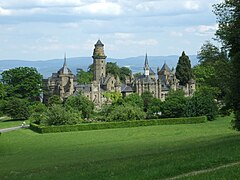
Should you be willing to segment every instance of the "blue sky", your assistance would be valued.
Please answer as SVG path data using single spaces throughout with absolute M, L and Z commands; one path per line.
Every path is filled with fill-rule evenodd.
M 212 39 L 217 28 L 216 20 L 215 16 L 212 12 L 212 4 L 218 3 L 222 0 L 120 0 L 19 0 L 0 0 L 0 59 L 17 59 L 36 60 L 58 58 L 62 58 L 65 51 L 69 57 L 91 56 L 94 45 L 99 38 L 105 45 L 105 52 L 108 57 L 117 58 L 122 58 L 143 55 L 147 52 L 149 56 L 164 55 L 180 55 L 183 50 L 188 54 L 197 54 L 202 44 L 206 41 Z

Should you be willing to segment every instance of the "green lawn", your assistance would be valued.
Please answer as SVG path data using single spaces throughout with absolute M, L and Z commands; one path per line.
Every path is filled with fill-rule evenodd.
M 240 161 L 240 138 L 239 133 L 230 128 L 230 121 L 233 117 L 219 118 L 215 121 L 199 124 L 169 125 L 103 130 L 75 132 L 46 134 L 38 134 L 26 129 L 4 133 L 0 137 L 0 179 L 104 179 L 162 179 L 175 176 L 193 171 L 215 167 L 225 164 Z M 239 170 L 239 167 L 226 168 L 226 173 L 221 174 L 216 178 L 240 177 L 240 171 L 234 176 L 230 176 L 231 170 L 235 168 Z M 203 179 L 210 174 L 200 175 Z
M 23 121 L 24 120 L 17 120 L 11 119 L 7 117 L 0 117 L 0 129 L 13 127 L 20 126 L 21 126 L 21 125 Z M 28 124 L 30 122 L 27 120 L 24 121 Z

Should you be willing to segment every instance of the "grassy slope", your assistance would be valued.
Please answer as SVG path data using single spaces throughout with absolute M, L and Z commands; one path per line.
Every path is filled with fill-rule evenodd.
M 12 127 L 21 126 L 21 125 L 23 121 L 24 120 L 17 120 L 11 119 L 7 117 L 1 117 L 0 120 L 0 129 L 8 128 Z M 29 123 L 29 121 L 27 120 L 24 121 L 27 123 Z
M 107 178 L 120 179 L 149 179 L 164 178 L 174 176 L 192 171 L 213 167 L 231 162 L 240 161 L 240 156 L 239 152 L 240 146 L 240 138 L 237 133 L 230 128 L 230 124 L 231 117 L 226 118 L 220 118 L 215 121 L 202 124 L 178 125 L 172 125 L 145 127 L 103 130 L 79 132 L 60 133 L 52 134 L 38 134 L 28 130 L 21 130 L 2 134 L 0 137 L 0 173 L 2 177 L 13 179 L 27 178 L 42 179 L 52 178 L 65 179 L 77 179 L 81 178 L 88 179 L 102 179 Z

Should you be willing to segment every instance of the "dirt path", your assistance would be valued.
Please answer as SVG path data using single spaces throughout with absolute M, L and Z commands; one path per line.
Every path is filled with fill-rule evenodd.
M 11 131 L 23 128 L 27 128 L 30 126 L 28 125 L 23 126 L 25 127 L 20 126 L 8 128 L 0 129 L 0 133 L 8 132 Z
M 189 173 L 182 174 L 171 178 L 167 178 L 166 180 L 174 180 L 186 177 L 189 177 L 197 175 L 206 173 L 211 172 L 225 168 L 230 167 L 237 166 L 235 165 L 240 165 L 240 162 L 233 162 L 235 163 L 231 163 L 223 165 L 213 168 L 202 170 L 189 172 Z

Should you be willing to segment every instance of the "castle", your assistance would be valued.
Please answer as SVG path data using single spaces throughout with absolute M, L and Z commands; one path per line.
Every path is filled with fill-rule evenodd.
M 174 90 L 181 89 L 185 92 L 185 96 L 190 96 L 194 93 L 195 89 L 195 81 L 192 79 L 184 86 L 179 85 L 179 80 L 176 78 L 174 70 L 169 68 L 165 62 L 162 68 L 157 68 L 157 73 L 156 75 L 149 65 L 148 60 L 147 53 L 145 57 L 144 69 L 144 73 L 140 76 L 136 78 L 132 76 L 127 78 L 125 83 L 121 83 L 119 77 L 115 77 L 110 74 L 106 74 L 106 59 L 107 57 L 104 52 L 104 45 L 99 39 L 95 45 L 93 53 L 93 81 L 89 84 L 78 84 L 76 76 L 72 72 L 67 66 L 66 57 L 65 54 L 63 67 L 56 73 L 53 73 L 52 76 L 44 80 L 44 101 L 47 102 L 48 98 L 53 95 L 59 95 L 61 99 L 65 99 L 80 92 L 88 98 L 97 105 L 100 106 L 106 103 L 107 99 L 103 96 L 105 92 L 121 92 L 123 97 L 135 92 L 140 95 L 146 91 L 152 92 L 153 96 L 164 101 L 167 95 L 170 90 Z

